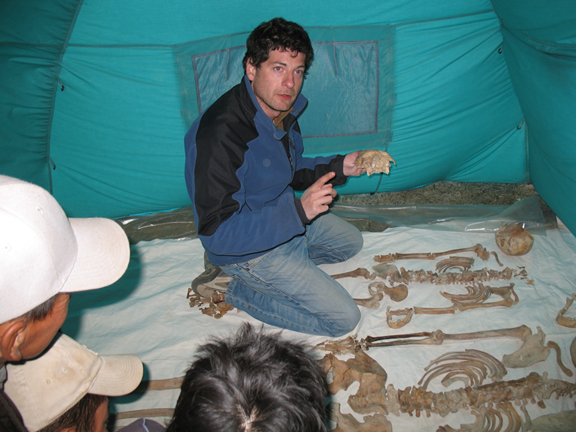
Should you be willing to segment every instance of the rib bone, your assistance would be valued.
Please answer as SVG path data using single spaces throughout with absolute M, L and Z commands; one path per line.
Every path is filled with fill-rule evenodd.
M 571 377 L 573 376 L 573 372 L 564 365 L 561 358 L 561 350 L 558 344 L 553 341 L 548 341 L 547 346 L 547 347 L 551 348 L 555 350 L 557 355 L 557 361 L 558 365 L 563 372 L 568 376 Z
M 488 376 L 493 381 L 500 381 L 507 373 L 506 369 L 502 363 L 490 354 L 477 350 L 467 350 L 460 352 L 453 352 L 447 353 L 435 359 L 425 368 L 426 372 L 418 383 L 425 391 L 431 381 L 437 377 L 444 376 L 441 382 L 445 387 L 449 387 L 454 381 L 462 381 L 466 386 L 477 385 L 481 385 Z
M 481 283 L 477 283 L 466 287 L 468 294 L 464 295 L 458 295 L 441 292 L 441 295 L 452 301 L 453 305 L 449 307 L 439 308 L 416 307 L 395 311 L 390 311 L 390 306 L 387 311 L 387 323 L 393 328 L 399 328 L 407 324 L 411 319 L 413 314 L 430 314 L 434 315 L 443 314 L 452 314 L 472 309 L 494 307 L 499 306 L 510 307 L 518 303 L 518 298 L 513 289 L 514 285 L 513 283 L 506 287 L 495 287 L 485 286 Z M 489 303 L 485 303 L 492 293 L 501 296 L 503 300 Z M 394 321 L 392 316 L 404 316 L 404 318 Z
M 452 268 L 460 268 L 462 272 L 470 270 L 470 269 L 474 263 L 474 259 L 469 257 L 462 257 L 452 256 L 448 258 L 440 261 L 436 265 L 436 271 L 443 273 Z

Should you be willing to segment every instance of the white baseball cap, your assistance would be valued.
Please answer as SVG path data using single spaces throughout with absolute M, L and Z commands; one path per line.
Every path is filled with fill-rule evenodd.
M 61 334 L 47 351 L 39 357 L 20 364 L 7 363 L 7 379 L 4 390 L 17 407 L 28 430 L 34 432 L 47 426 L 70 409 L 88 393 L 106 396 L 122 396 L 131 392 L 140 384 L 143 374 L 143 364 L 137 355 L 124 355 L 100 356 L 65 335 Z
M 67 218 L 63 210 L 51 194 L 39 186 L 14 178 L 0 175 L 0 299 L 0 323 L 4 323 L 28 312 L 60 292 L 75 292 L 99 288 L 112 284 L 124 274 L 130 259 L 129 241 L 121 226 L 112 220 L 103 218 Z

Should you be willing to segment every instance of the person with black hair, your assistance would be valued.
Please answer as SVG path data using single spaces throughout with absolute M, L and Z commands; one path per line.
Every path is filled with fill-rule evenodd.
M 227 339 L 216 339 L 200 347 L 195 360 L 186 373 L 172 419 L 166 432 L 186 432 L 194 430 L 206 432 L 226 431 L 247 432 L 322 432 L 326 431 L 325 414 L 325 399 L 327 395 L 327 388 L 321 368 L 309 354 L 305 345 L 282 339 L 279 333 L 266 333 L 263 328 L 257 331 L 246 322 L 235 335 Z
M 353 330 L 360 319 L 360 311 L 350 295 L 342 286 L 317 267 L 318 264 L 342 262 L 357 254 L 363 246 L 363 237 L 354 226 L 327 212 L 337 193 L 333 186 L 345 184 L 348 177 L 363 174 L 365 170 L 354 165 L 359 152 L 315 158 L 303 157 L 303 142 L 297 119 L 308 103 L 300 91 L 314 56 L 309 34 L 299 25 L 279 17 L 258 26 L 249 36 L 243 62 L 245 74 L 241 83 L 220 97 L 193 123 L 185 137 L 186 157 L 185 177 L 200 238 L 205 249 L 205 272 L 193 281 L 192 288 L 199 295 L 210 296 L 212 288 L 226 291 L 226 301 L 261 321 L 278 327 L 311 334 L 340 336 Z M 294 190 L 304 191 L 300 198 L 295 196 Z

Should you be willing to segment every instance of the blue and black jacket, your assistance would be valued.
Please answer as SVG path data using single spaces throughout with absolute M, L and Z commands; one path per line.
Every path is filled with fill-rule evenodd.
M 248 261 L 303 233 L 308 221 L 299 199 L 294 196 L 294 190 L 305 190 L 324 174 L 334 171 L 337 176 L 330 181 L 334 185 L 344 184 L 347 178 L 343 173 L 343 156 L 307 158 L 302 156 L 304 150 L 300 130 L 296 119 L 308 102 L 300 93 L 295 102 L 292 111 L 283 119 L 283 129 L 278 129 L 261 108 L 253 92 L 249 79 L 245 75 L 243 81 L 219 98 L 193 123 L 185 137 L 186 164 L 185 175 L 188 192 L 193 203 L 195 221 L 200 239 L 211 262 L 217 266 Z

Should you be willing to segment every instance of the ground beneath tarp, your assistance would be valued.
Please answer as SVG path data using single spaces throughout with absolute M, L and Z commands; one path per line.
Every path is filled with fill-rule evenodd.
M 512 307 L 483 308 L 443 315 L 414 315 L 408 324 L 398 329 L 391 329 L 386 322 L 386 310 L 389 305 L 394 310 L 415 307 L 446 307 L 452 305 L 439 291 L 464 295 L 464 285 L 435 285 L 428 283 L 409 283 L 407 299 L 397 304 L 384 297 L 378 309 L 362 308 L 362 318 L 353 335 L 359 340 L 369 335 L 375 336 L 439 330 L 450 334 L 509 328 L 525 325 L 536 335 L 539 326 L 546 335 L 546 341 L 555 341 L 560 347 L 564 364 L 574 372 L 569 349 L 576 334 L 576 330 L 558 325 L 555 318 L 576 289 L 574 276 L 576 272 L 576 238 L 560 223 L 558 228 L 536 235 L 533 249 L 529 254 L 519 257 L 506 256 L 497 249 L 493 233 L 457 232 L 407 227 L 388 228 L 384 232 L 364 233 L 365 246 L 359 255 L 344 263 L 321 266 L 329 274 L 336 274 L 362 267 L 372 270 L 375 255 L 414 252 L 437 252 L 481 244 L 490 251 L 497 251 L 503 267 L 499 266 L 492 255 L 488 261 L 482 261 L 471 252 L 460 255 L 474 258 L 473 270 L 485 268 L 500 271 L 507 267 L 520 273 L 510 280 L 488 281 L 486 285 L 502 287 L 512 283 L 520 302 Z M 234 309 L 218 320 L 190 307 L 187 295 L 191 280 L 203 271 L 203 249 L 198 239 L 181 240 L 163 239 L 133 244 L 130 265 L 125 275 L 113 286 L 99 290 L 74 294 L 63 332 L 101 354 L 137 353 L 145 364 L 145 379 L 157 380 L 182 376 L 194 356 L 196 348 L 210 338 L 229 335 L 244 321 L 257 322 L 245 313 Z M 436 346 L 416 345 L 368 349 L 367 353 L 387 371 L 389 383 L 397 390 L 417 385 L 430 361 L 446 353 L 471 349 L 484 351 L 501 360 L 504 354 L 510 354 L 520 348 L 522 342 L 513 338 L 493 338 L 471 341 L 448 341 Z M 446 417 L 422 412 L 419 417 L 405 414 L 387 416 L 395 432 L 412 430 L 435 431 L 441 425 L 449 425 L 456 429 L 462 424 L 473 423 L 476 417 L 468 410 L 463 409 Z M 178 390 L 149 391 L 144 393 L 113 399 L 112 410 L 118 412 L 157 408 L 174 408 Z M 545 361 L 525 368 L 509 368 L 504 380 L 520 379 L 532 372 L 573 383 L 575 379 L 565 375 L 557 364 L 553 350 Z M 529 402 L 527 408 L 532 419 L 545 414 L 574 409 L 574 400 L 568 397 L 545 400 L 545 409 Z M 356 298 L 367 298 L 369 281 L 361 278 L 346 278 L 339 281 Z M 408 270 L 434 270 L 438 260 L 406 260 L 393 263 Z M 358 385 L 354 384 L 345 391 L 338 392 L 332 399 L 342 404 L 342 412 L 351 413 L 346 398 L 357 391 Z M 313 346 L 329 339 L 284 331 L 286 338 L 307 341 Z M 428 391 L 445 392 L 464 385 L 458 382 L 445 389 L 437 379 L 431 382 Z M 320 359 L 327 353 L 317 350 L 313 354 Z M 576 305 L 567 314 L 576 317 Z M 498 301 L 500 297 L 493 295 L 487 302 Z M 116 425 L 125 424 L 130 420 L 122 420 Z M 516 407 L 522 419 L 525 415 Z

